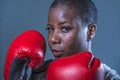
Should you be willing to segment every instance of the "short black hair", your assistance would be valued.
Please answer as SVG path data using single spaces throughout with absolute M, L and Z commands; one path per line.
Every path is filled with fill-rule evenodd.
M 90 0 L 54 0 L 50 7 L 51 8 L 49 9 L 54 8 L 58 6 L 63 6 L 61 5 L 66 6 L 69 8 L 73 8 L 74 9 L 76 13 L 74 14 L 78 14 L 75 16 L 78 16 L 81 20 L 83 25 L 84 23 L 85 25 L 88 24 L 96 24 L 97 22 L 97 10 L 95 4 Z

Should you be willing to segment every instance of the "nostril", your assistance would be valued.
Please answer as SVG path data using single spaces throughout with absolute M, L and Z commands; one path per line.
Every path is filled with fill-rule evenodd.
M 53 38 L 55 39 L 51 39 L 52 44 L 59 44 L 60 42 L 61 41 L 57 38 Z
M 50 40 L 52 44 L 58 44 L 62 41 L 60 41 L 60 37 L 58 32 L 54 32 L 51 36 L 51 40 Z

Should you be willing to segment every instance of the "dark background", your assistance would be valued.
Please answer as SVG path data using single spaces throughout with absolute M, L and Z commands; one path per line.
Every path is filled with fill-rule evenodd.
M 34 29 L 40 31 L 45 37 L 47 40 L 47 32 L 45 29 L 47 22 L 47 16 L 48 10 L 50 5 L 53 0 L 0 0 L 0 80 L 3 80 L 3 70 L 5 58 L 8 48 L 10 44 L 17 35 L 26 30 L 30 29 Z M 93 0 L 95 3 L 97 7 L 98 11 L 98 17 L 97 32 L 95 37 L 93 40 L 92 45 L 92 49 L 95 56 L 100 58 L 101 60 L 112 68 L 118 71 L 119 75 L 120 73 L 120 41 L 120 18 L 120 0 Z M 47 46 L 47 51 L 45 59 L 49 59 L 53 58 L 50 51 L 48 47 Z

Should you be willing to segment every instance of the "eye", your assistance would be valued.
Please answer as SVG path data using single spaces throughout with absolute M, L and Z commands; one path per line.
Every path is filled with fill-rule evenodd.
M 48 30 L 48 32 L 55 30 L 51 27 L 47 27 L 46 30 Z
M 65 33 L 69 32 L 72 28 L 68 26 L 63 26 L 61 29 L 61 31 Z

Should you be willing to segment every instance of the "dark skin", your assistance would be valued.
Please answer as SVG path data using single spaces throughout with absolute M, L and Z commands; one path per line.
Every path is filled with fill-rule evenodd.
M 86 27 L 82 25 L 81 21 L 75 14 L 74 16 L 75 12 L 74 14 L 75 11 L 67 8 L 68 7 L 62 6 L 58 6 L 54 8 L 51 8 L 48 15 L 48 41 L 50 48 L 52 52 L 55 57 L 55 58 L 59 58 L 68 56 L 81 52 L 86 51 L 90 51 L 91 53 L 91 40 L 93 37 L 96 31 L 96 28 L 94 24 L 88 24 Z
M 62 6 L 58 6 L 54 8 L 51 8 L 48 15 L 48 28 L 47 26 L 48 34 L 48 40 L 49 46 L 52 52 L 56 59 L 69 56 L 76 54 L 80 52 L 86 51 L 90 51 L 91 53 L 91 40 L 93 37 L 96 31 L 96 28 L 94 24 L 90 24 L 87 26 L 86 27 L 82 26 L 81 20 L 77 17 L 75 16 L 73 12 L 75 11 L 67 8 L 68 7 Z M 32 74 L 31 79 L 32 80 L 39 80 L 39 79 L 43 74 L 39 73 L 41 74 Z
M 81 21 L 82 20 L 77 17 L 79 16 L 75 16 L 75 11 L 64 6 L 58 6 L 54 8 L 52 8 L 50 9 L 48 17 L 48 28 L 47 26 L 48 34 L 48 42 L 51 50 L 56 59 L 69 56 L 76 54 L 80 52 L 82 52 L 87 51 L 92 52 L 91 49 L 91 42 L 93 37 L 94 37 L 96 30 L 96 25 L 94 24 L 88 23 L 90 24 L 82 25 L 82 23 L 80 23 L 84 21 Z M 43 73 L 38 73 L 40 74 L 32 74 L 31 79 L 32 80 L 39 80 L 40 77 L 43 77 Z M 105 72 L 107 73 L 111 71 L 107 69 L 106 67 Z

